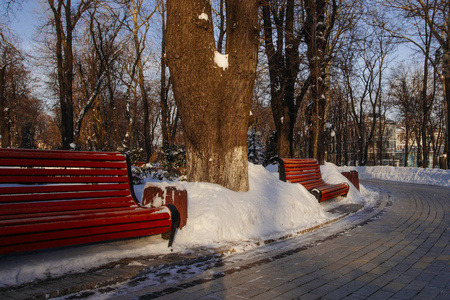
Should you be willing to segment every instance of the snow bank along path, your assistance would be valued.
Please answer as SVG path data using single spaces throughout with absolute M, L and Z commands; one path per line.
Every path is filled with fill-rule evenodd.
M 339 171 L 357 170 L 361 179 L 376 179 L 385 180 L 423 184 L 443 186 L 450 187 L 450 170 L 423 168 L 403 167 L 381 166 L 375 166 L 371 167 L 340 167 Z

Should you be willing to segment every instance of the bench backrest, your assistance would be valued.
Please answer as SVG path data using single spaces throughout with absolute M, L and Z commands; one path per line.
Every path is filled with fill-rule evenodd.
M 319 162 L 315 159 L 285 159 L 277 157 L 272 159 L 272 163 L 277 163 L 280 176 L 279 174 L 280 179 L 287 182 L 296 183 L 301 183 L 306 189 L 310 189 L 320 184 L 323 184 L 324 182 L 321 176 Z
M 127 156 L 121 153 L 105 152 L 88 152 L 45 150 L 0 149 L 0 219 L 12 219 L 19 215 L 27 214 L 33 217 L 33 213 L 50 216 L 61 211 L 76 213 L 76 211 L 93 211 L 111 208 L 123 208 L 138 207 L 129 178 L 130 167 Z

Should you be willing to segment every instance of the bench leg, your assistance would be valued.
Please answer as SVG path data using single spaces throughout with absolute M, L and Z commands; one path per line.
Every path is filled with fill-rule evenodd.
M 175 206 L 171 204 L 167 204 L 166 206 L 168 207 L 171 212 L 172 223 L 171 224 L 171 228 L 169 232 L 162 234 L 163 239 L 169 239 L 169 242 L 168 247 L 172 247 L 176 232 L 180 225 L 180 214 Z
M 310 189 L 309 192 L 314 195 L 314 196 L 318 201 L 320 204 L 322 196 L 322 192 L 318 189 L 316 188 L 312 188 L 314 189 Z

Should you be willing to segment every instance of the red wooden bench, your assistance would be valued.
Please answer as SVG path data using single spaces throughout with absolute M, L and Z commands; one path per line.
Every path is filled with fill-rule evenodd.
M 286 159 L 274 157 L 271 162 L 278 164 L 279 178 L 284 181 L 294 183 L 301 183 L 308 191 L 314 195 L 319 202 L 325 201 L 340 196 L 346 196 L 349 190 L 349 186 L 347 183 L 329 184 L 324 182 L 321 176 L 319 162 L 315 159 Z
M 0 253 L 17 252 L 118 239 L 137 237 L 158 234 L 162 234 L 169 239 L 169 247 L 172 244 L 175 232 L 179 224 L 179 214 L 175 206 L 171 205 L 151 209 L 140 205 L 136 200 L 130 178 L 131 174 L 130 163 L 127 155 L 113 152 L 91 152 L 11 149 L 0 149 Z

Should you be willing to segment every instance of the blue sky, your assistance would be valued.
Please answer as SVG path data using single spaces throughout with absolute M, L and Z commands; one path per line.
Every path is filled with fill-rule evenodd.
M 19 10 L 14 13 L 11 17 L 11 22 L 8 26 L 22 39 L 22 47 L 26 50 L 30 49 L 29 48 L 36 30 L 36 27 L 39 23 L 39 15 L 36 13 L 37 1 L 28 0 L 24 2 Z

